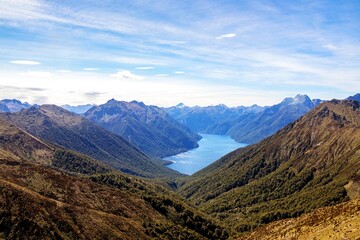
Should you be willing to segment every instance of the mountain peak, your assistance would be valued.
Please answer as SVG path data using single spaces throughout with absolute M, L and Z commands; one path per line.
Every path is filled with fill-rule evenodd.
M 84 114 L 85 118 L 92 120 L 104 128 L 123 137 L 136 147 L 149 155 L 161 158 L 172 155 L 194 148 L 198 146 L 197 142 L 201 137 L 184 126 L 171 117 L 160 108 L 146 105 L 142 102 L 135 101 L 127 102 L 122 101 L 115 104 L 105 104 L 94 107 Z
M 109 100 L 108 99 L 107 104 L 110 103 L 108 104 L 116 103 L 120 102 L 113 98 Z
M 298 103 L 311 102 L 311 99 L 306 95 L 297 94 L 294 98 L 294 102 Z
M 26 102 L 22 103 L 22 102 L 16 99 L 5 99 L 0 101 L 2 104 L 3 105 L 1 110 L 0 111 L 5 112 L 17 112 L 23 109 L 26 109 L 31 107 L 31 104 L 30 104 Z M 7 107 L 4 107 L 5 106 Z
M 183 103 L 180 103 L 175 106 L 177 108 L 183 108 L 187 106 Z
M 306 95 L 297 94 L 294 98 L 289 97 L 284 99 L 281 103 L 283 105 L 290 105 L 299 104 L 303 104 L 311 108 L 314 107 L 314 104 L 312 100 Z
M 352 96 L 350 96 L 346 99 L 349 100 L 353 100 L 360 101 L 360 93 L 358 93 Z
M 130 102 L 133 103 L 137 105 L 142 107 L 146 107 L 146 106 L 143 102 L 134 100 Z
M 11 103 L 22 104 L 22 102 L 16 99 L 5 99 L 1 100 L 2 102 L 7 103 Z

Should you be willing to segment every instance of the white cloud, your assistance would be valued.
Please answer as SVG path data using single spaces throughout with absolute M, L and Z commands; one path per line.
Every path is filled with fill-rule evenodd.
M 169 74 L 156 74 L 155 77 L 169 77 Z
M 13 64 L 26 65 L 38 65 L 42 64 L 40 62 L 25 60 L 13 60 L 15 61 L 11 61 L 9 62 Z
M 176 71 L 173 73 L 178 74 L 184 74 L 186 72 L 180 71 Z
M 21 73 L 21 75 L 29 76 L 34 77 L 47 78 L 53 76 L 53 74 L 49 72 L 43 71 L 29 71 L 25 73 Z
M 69 73 L 73 72 L 69 70 L 65 70 L 61 69 L 62 70 L 58 70 L 55 72 L 64 73 Z
M 155 68 L 153 67 L 137 67 L 134 69 L 143 70 L 150 70 Z
M 217 37 L 215 38 L 217 39 L 232 38 L 236 37 L 237 35 L 234 33 L 227 33 L 229 34 L 224 34 Z
M 326 44 L 321 46 L 323 47 L 323 48 L 331 50 L 336 50 L 339 48 L 332 44 Z
M 112 77 L 117 78 L 124 80 L 134 80 L 138 81 L 139 80 L 143 80 L 144 78 L 140 76 L 134 74 L 127 70 L 122 70 L 124 71 L 118 71 L 117 73 L 109 75 Z
M 97 71 L 100 69 L 96 68 L 83 68 L 84 71 Z

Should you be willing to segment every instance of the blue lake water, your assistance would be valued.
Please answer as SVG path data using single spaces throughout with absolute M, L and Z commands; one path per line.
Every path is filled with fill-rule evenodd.
M 203 137 L 198 143 L 199 147 L 180 154 L 164 158 L 165 160 L 169 160 L 173 162 L 172 164 L 168 165 L 168 167 L 182 173 L 190 175 L 198 171 L 214 162 L 216 160 L 230 152 L 238 148 L 246 146 L 247 144 L 239 143 L 232 139 L 228 136 L 208 134 L 199 134 Z

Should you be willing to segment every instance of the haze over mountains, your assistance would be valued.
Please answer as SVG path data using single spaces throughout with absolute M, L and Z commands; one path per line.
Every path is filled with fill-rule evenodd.
M 9 100 L 11 99 L 5 99 L 0 101 L 0 112 L 17 112 L 21 110 L 22 109 L 26 109 L 31 107 L 32 105 L 26 102 L 22 103 L 21 101 L 15 99 Z
M 73 106 L 67 104 L 65 105 L 61 105 L 61 107 L 71 112 L 78 114 L 82 114 L 89 110 L 91 108 L 95 106 L 96 105 L 90 104 L 89 104 Z
M 254 105 L 250 107 L 238 107 L 230 108 L 222 105 L 207 107 L 188 107 L 180 105 L 166 109 L 169 114 L 180 122 L 187 126 L 191 129 L 196 132 L 211 134 L 228 135 L 239 142 L 251 144 L 256 142 L 274 133 L 306 113 L 319 104 L 322 100 L 316 99 L 311 100 L 307 95 L 298 95 L 293 98 L 286 98 L 280 103 L 273 106 L 261 107 Z

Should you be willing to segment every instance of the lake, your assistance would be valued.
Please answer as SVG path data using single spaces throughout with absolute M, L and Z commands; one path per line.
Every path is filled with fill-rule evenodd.
M 238 148 L 246 146 L 246 144 L 237 142 L 228 136 L 221 135 L 205 134 L 199 134 L 203 137 L 198 143 L 199 147 L 180 154 L 164 158 L 164 160 L 168 160 L 174 162 L 168 165 L 168 167 L 181 173 L 185 174 L 190 175 L 198 171 L 214 162 L 216 160 L 230 152 Z

